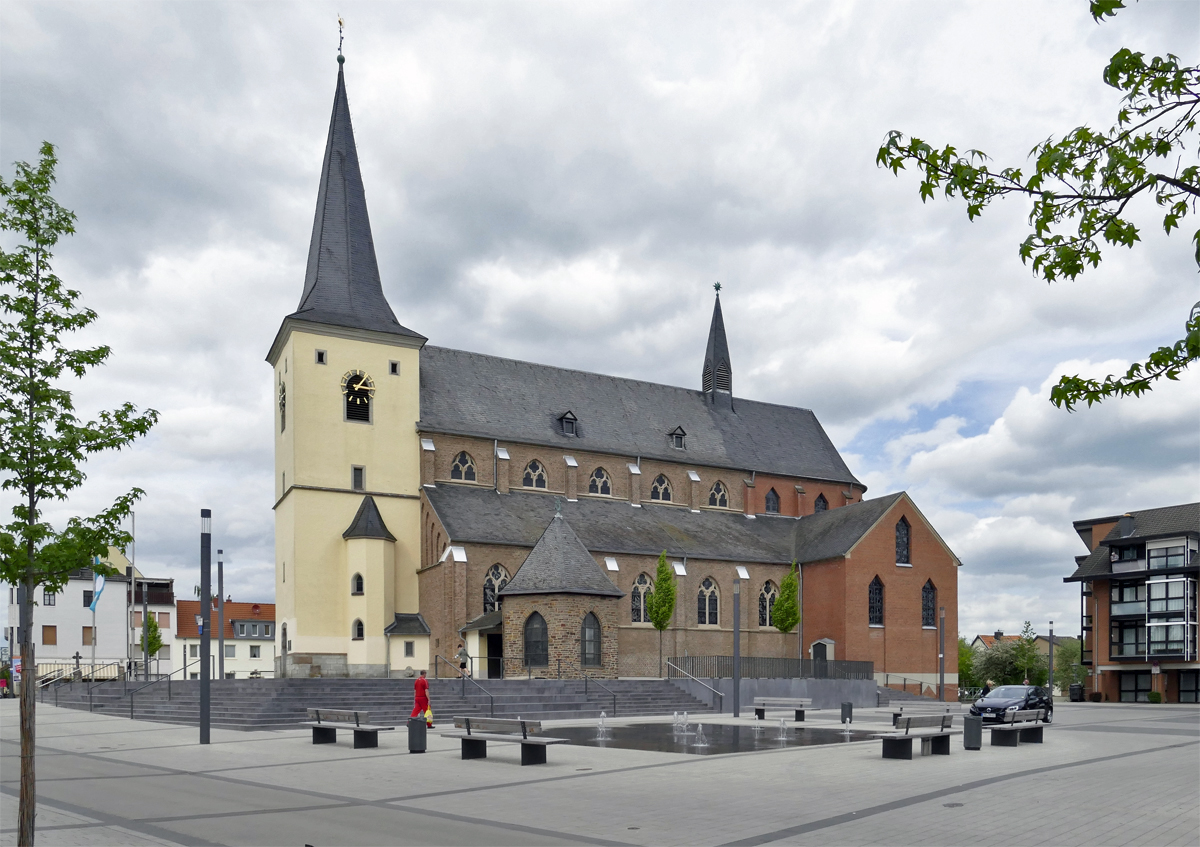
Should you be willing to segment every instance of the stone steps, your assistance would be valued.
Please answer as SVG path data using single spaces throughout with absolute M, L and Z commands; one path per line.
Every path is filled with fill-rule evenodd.
M 249 729 L 285 728 L 306 719 L 306 708 L 356 708 L 370 713 L 372 722 L 403 723 L 413 708 L 413 680 L 381 679 L 291 679 L 287 680 L 221 680 L 211 683 L 210 721 L 215 726 Z M 494 715 L 540 719 L 597 719 L 603 711 L 613 717 L 612 695 L 593 682 L 586 685 L 580 680 L 481 680 L 495 704 L 475 686 L 456 680 L 430 680 L 430 694 L 436 721 L 455 715 Z M 603 683 L 617 695 L 617 716 L 660 715 L 678 712 L 704 713 L 712 710 L 666 680 L 607 680 Z M 165 682 L 133 694 L 132 717 L 143 720 L 196 724 L 199 718 L 199 681 L 172 681 L 169 694 Z M 93 687 L 90 708 L 104 714 L 130 716 L 130 699 L 120 681 Z M 69 708 L 89 709 L 86 685 L 63 685 L 44 699 Z

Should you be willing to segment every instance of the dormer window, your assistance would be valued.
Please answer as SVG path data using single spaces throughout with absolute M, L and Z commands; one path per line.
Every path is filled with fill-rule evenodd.
M 685 448 L 685 441 L 686 433 L 682 427 L 677 427 L 669 433 L 672 448 L 681 450 Z
M 559 418 L 562 435 L 574 437 L 578 435 L 577 423 L 578 423 L 576 416 L 570 411 L 568 411 Z

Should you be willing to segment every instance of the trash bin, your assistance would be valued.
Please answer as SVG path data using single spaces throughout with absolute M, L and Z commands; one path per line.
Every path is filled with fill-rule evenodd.
M 1084 702 L 1083 686 L 1079 683 L 1072 683 L 1069 687 L 1069 698 L 1070 702 Z
M 427 727 L 425 719 L 421 716 L 416 718 L 410 718 L 407 725 L 408 733 L 408 749 L 410 753 L 422 753 L 426 752 L 427 737 Z
M 966 715 L 964 718 L 964 730 L 963 741 L 964 749 L 971 750 L 980 750 L 982 746 L 982 716 Z
M 848 724 L 852 723 L 853 706 L 852 702 L 843 702 L 841 705 L 841 723 Z

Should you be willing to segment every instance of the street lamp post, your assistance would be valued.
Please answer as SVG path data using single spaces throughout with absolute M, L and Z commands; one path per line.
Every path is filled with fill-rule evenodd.
M 218 639 L 218 679 L 225 679 L 224 660 L 225 656 L 224 645 L 224 601 L 223 578 L 223 549 L 218 549 L 217 571 L 218 575 L 218 627 L 217 631 Z
M 1049 623 L 1048 681 L 1048 689 L 1052 699 L 1054 690 L 1054 636 L 1053 623 L 1052 619 Z
M 740 650 L 740 613 L 741 601 L 740 588 L 741 582 L 740 578 L 735 578 L 733 596 L 733 627 L 734 631 L 733 650 L 733 677 L 732 681 L 733 703 L 733 717 L 740 717 L 740 690 L 741 674 L 740 661 L 741 657 Z
M 945 606 L 939 608 L 939 674 L 938 697 L 939 701 L 945 702 Z
M 200 658 L 200 735 L 199 744 L 210 744 L 211 627 L 207 624 L 211 622 L 211 509 L 201 509 L 200 555 L 201 575 L 201 616 L 204 623 L 201 631 Z

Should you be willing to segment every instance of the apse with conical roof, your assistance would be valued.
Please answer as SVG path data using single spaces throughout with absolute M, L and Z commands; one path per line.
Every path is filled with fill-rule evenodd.
M 702 390 L 707 401 L 713 405 L 732 406 L 732 382 L 729 350 L 724 326 L 718 286 L 706 351 L 702 376 Z
M 322 324 L 408 336 L 423 340 L 422 336 L 399 323 L 384 295 L 375 251 L 348 103 L 344 74 L 344 57 L 338 55 L 339 70 L 322 169 L 303 291 L 298 308 L 289 318 Z

